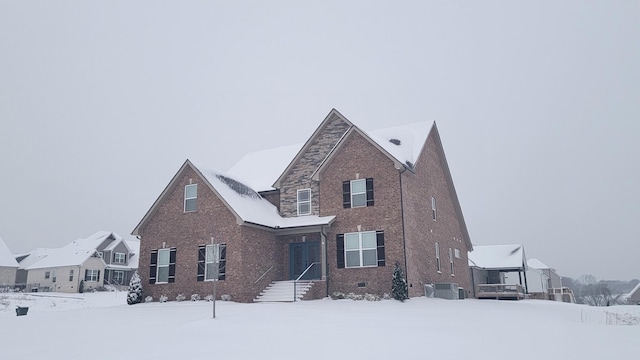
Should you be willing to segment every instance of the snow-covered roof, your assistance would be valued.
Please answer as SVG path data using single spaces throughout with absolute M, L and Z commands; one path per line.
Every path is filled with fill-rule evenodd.
M 105 231 L 99 231 L 86 238 L 75 240 L 68 244 L 60 248 L 50 249 L 37 249 L 26 258 L 20 262 L 20 268 L 28 270 L 34 269 L 67 266 L 75 266 L 82 265 L 85 261 L 96 253 L 96 249 L 106 240 L 110 237 L 114 238 L 116 243 L 124 239 L 116 233 Z
M 208 182 L 214 190 L 229 207 L 243 222 L 256 224 L 274 228 L 283 228 L 307 226 L 324 225 L 331 223 L 335 217 L 333 216 L 321 217 L 312 215 L 292 218 L 285 218 L 280 216 L 276 207 L 250 187 L 226 174 L 188 161 Z
M 0 238 L 0 267 L 15 267 L 17 268 L 19 266 L 15 258 L 2 238 L 1 236 Z
M 521 269 L 524 267 L 525 257 L 523 244 L 509 244 L 507 245 L 483 245 L 485 246 L 474 245 L 473 251 L 468 254 L 469 266 L 485 269 L 491 269 L 495 270 L 506 269 Z
M 227 174 L 243 182 L 258 192 L 273 190 L 272 186 L 277 178 L 279 177 L 302 147 L 304 144 L 294 144 L 296 145 L 283 146 L 275 148 L 248 153 L 237 163 L 227 171 Z
M 415 165 L 428 136 L 431 127 L 428 122 L 418 122 L 366 132 L 368 136 L 384 149 L 397 160 L 401 163 L 411 166 Z
M 528 260 L 527 259 L 527 263 L 528 267 L 536 269 L 551 269 L 551 268 L 536 258 L 532 258 Z

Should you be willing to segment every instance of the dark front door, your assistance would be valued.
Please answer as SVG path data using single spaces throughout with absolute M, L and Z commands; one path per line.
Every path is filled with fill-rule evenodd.
M 320 279 L 321 270 L 320 257 L 320 249 L 319 242 L 304 242 L 302 243 L 290 243 L 290 247 L 289 251 L 290 257 L 290 279 L 294 280 L 298 278 L 311 264 L 315 263 L 304 275 L 301 279 L 307 280 L 316 279 Z

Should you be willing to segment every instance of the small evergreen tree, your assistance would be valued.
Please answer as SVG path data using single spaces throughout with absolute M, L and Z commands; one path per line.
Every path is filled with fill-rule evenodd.
M 81 280 L 79 284 L 78 292 L 80 293 L 84 293 L 84 280 Z
M 394 299 L 401 301 L 408 299 L 408 288 L 407 283 L 402 270 L 400 267 L 398 262 L 396 262 L 393 273 L 392 286 L 392 295 Z
M 130 281 L 128 293 L 127 298 L 127 303 L 130 305 L 141 303 L 143 299 L 143 290 L 141 280 L 137 271 L 133 275 Z

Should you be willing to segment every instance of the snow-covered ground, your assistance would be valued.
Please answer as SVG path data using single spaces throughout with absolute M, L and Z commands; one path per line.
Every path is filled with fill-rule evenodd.
M 421 298 L 415 298 L 403 303 L 392 300 L 375 302 L 329 299 L 292 303 L 267 303 L 245 304 L 216 301 L 216 319 L 212 319 L 212 303 L 207 301 L 154 303 L 127 306 L 125 292 L 113 293 L 59 294 L 0 294 L 0 360 L 57 359 L 203 359 L 382 359 L 405 358 L 448 359 L 544 359 L 640 359 L 640 306 L 621 306 L 598 308 L 545 301 L 482 301 L 469 299 L 461 301 Z M 15 306 L 29 306 L 28 316 L 16 316 Z

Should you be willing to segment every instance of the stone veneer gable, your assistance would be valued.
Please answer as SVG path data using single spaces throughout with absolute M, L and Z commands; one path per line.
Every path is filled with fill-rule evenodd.
M 305 150 L 291 168 L 281 182 L 280 193 L 280 212 L 283 217 L 293 217 L 297 216 L 297 190 L 311 188 L 311 214 L 317 215 L 319 212 L 319 188 L 317 182 L 311 180 L 311 175 L 319 166 L 336 144 L 349 128 L 350 124 L 345 121 L 339 116 L 335 114 L 324 124 L 324 127 L 313 141 Z

